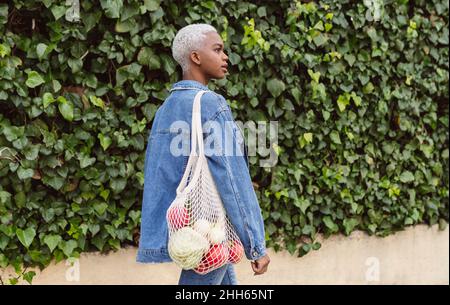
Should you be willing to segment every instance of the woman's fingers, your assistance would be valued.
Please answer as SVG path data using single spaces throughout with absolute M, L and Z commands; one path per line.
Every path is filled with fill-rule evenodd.
M 268 255 L 265 256 L 253 262 L 251 262 L 252 268 L 254 272 L 254 275 L 260 275 L 266 272 L 268 268 L 268 264 L 270 263 L 270 259 L 269 259 Z

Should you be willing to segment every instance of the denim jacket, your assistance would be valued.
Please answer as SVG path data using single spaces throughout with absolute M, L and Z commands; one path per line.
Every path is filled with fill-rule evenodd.
M 206 86 L 194 80 L 183 80 L 173 84 L 168 97 L 156 112 L 148 140 L 145 158 L 144 171 L 144 185 L 142 205 L 141 226 L 139 246 L 136 261 L 142 263 L 154 263 L 171 262 L 167 247 L 168 241 L 168 231 L 166 217 L 166 211 L 176 196 L 176 188 L 180 182 L 187 164 L 190 148 L 190 128 L 192 117 L 192 108 L 195 95 L 201 90 L 206 90 L 201 99 L 201 115 L 203 131 L 205 133 L 205 122 L 212 121 L 222 126 L 231 126 L 233 140 L 244 152 L 240 154 L 212 153 L 207 151 L 207 144 L 204 144 L 208 165 L 222 200 L 227 215 L 243 245 L 245 256 L 250 260 L 258 259 L 266 254 L 264 223 L 249 171 L 248 157 L 243 135 L 239 127 L 234 121 L 231 110 L 223 96 L 212 91 Z M 180 137 L 180 129 L 182 135 L 189 143 L 182 154 L 174 153 L 170 147 L 175 137 Z M 171 124 L 176 121 L 185 121 L 188 127 L 175 130 Z M 223 134 L 227 128 L 222 128 Z

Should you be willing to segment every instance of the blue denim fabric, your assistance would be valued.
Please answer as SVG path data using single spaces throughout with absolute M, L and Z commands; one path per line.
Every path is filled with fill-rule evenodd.
M 192 270 L 182 270 L 180 276 L 179 280 L 178 285 L 238 285 L 238 284 L 233 264 L 228 263 L 223 266 L 208 273 L 204 275 L 197 274 Z
M 266 255 L 265 235 L 264 224 L 256 195 L 253 188 L 248 166 L 248 158 L 242 133 L 233 118 L 231 110 L 223 96 L 212 91 L 206 86 L 194 80 L 183 80 L 173 84 L 168 97 L 156 112 L 147 145 L 144 168 L 144 185 L 142 205 L 140 240 L 136 261 L 143 263 L 159 263 L 172 261 L 167 251 L 168 237 L 168 229 L 165 215 L 168 208 L 176 195 L 176 190 L 187 164 L 190 148 L 190 128 L 192 117 L 192 108 L 195 95 L 201 90 L 206 90 L 201 99 L 201 110 L 202 124 L 205 138 L 205 122 L 210 121 L 216 122 L 221 126 L 231 126 L 231 128 L 222 128 L 222 142 L 230 132 L 241 154 L 230 155 L 223 152 L 225 145 L 219 145 L 220 153 L 212 153 L 205 142 L 205 152 L 210 170 L 216 184 L 227 214 L 237 233 L 244 247 L 244 253 L 249 260 L 254 260 Z M 181 138 L 189 144 L 183 145 L 184 151 L 179 155 L 175 155 L 170 151 L 170 146 L 175 137 Z M 183 121 L 187 123 L 187 128 L 170 129 L 174 121 Z M 212 135 L 219 136 L 219 133 L 211 132 Z

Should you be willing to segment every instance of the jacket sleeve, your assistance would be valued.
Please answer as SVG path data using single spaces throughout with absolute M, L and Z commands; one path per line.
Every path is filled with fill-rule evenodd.
M 209 168 L 213 177 L 228 216 L 243 244 L 246 257 L 250 260 L 254 260 L 266 255 L 265 234 L 264 224 L 258 201 L 253 186 L 245 154 L 237 143 L 239 130 L 232 116 L 231 111 L 222 96 L 224 103 L 208 120 L 206 120 L 221 128 L 215 128 L 208 134 L 206 124 L 202 120 L 204 131 L 208 137 L 213 137 L 213 149 L 208 149 L 205 143 L 205 154 L 207 158 Z M 235 151 L 233 146 L 237 146 Z

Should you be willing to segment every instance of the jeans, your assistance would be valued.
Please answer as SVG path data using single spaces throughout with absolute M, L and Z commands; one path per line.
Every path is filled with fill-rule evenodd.
M 208 273 L 204 275 L 197 274 L 194 270 L 182 270 L 180 276 L 178 285 L 238 285 L 233 264 L 229 263 L 223 266 Z

